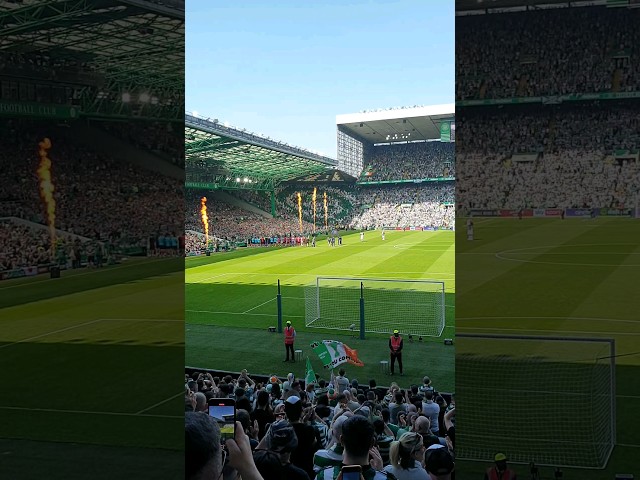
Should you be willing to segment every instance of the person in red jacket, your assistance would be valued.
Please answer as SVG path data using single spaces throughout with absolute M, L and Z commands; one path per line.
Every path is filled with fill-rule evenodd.
M 291 361 L 295 363 L 294 343 L 296 335 L 296 330 L 291 326 L 291 321 L 287 321 L 286 326 L 284 330 L 284 340 L 286 352 L 286 358 L 284 362 L 289 362 L 289 355 L 291 352 Z
M 399 330 L 394 330 L 393 335 L 389 338 L 390 358 L 390 372 L 392 376 L 394 374 L 394 370 L 396 359 L 397 359 L 399 367 L 400 375 L 403 375 L 402 354 L 401 352 L 403 347 L 403 339 L 399 334 Z
M 516 480 L 516 473 L 512 470 L 507 467 L 507 457 L 502 453 L 497 453 L 494 458 L 495 462 L 495 466 L 488 468 L 486 471 L 484 479 L 487 480 Z

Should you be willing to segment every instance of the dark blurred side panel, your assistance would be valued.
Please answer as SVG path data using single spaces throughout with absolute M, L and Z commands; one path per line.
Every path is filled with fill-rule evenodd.
M 640 11 L 627 1 L 587 2 L 458 0 L 456 17 L 457 219 L 456 251 L 457 311 L 456 321 L 457 473 L 462 478 L 496 478 L 492 469 L 510 468 L 520 478 L 610 478 L 640 471 L 638 420 L 634 413 L 640 406 L 640 339 L 639 298 L 635 292 L 640 266 L 640 51 Z
M 184 2 L 87 0 L 82 2 L 0 1 L 0 323 L 0 479 L 68 479 L 183 478 L 183 438 L 184 287 L 183 278 L 184 232 Z

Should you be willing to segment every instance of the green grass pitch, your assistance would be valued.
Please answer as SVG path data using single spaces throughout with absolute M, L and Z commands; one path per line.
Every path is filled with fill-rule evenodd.
M 0 283 L 0 348 L 2 387 L 0 391 L 0 430 L 3 478 L 78 478 L 79 471 L 90 472 L 93 478 L 157 478 L 164 473 L 182 474 L 183 376 L 184 328 L 182 259 L 132 259 L 122 264 L 98 270 L 63 271 L 60 279 L 39 276 Z
M 457 333 L 605 338 L 614 338 L 616 343 L 616 446 L 605 470 L 587 472 L 577 469 L 565 469 L 564 479 L 597 478 L 613 478 L 615 473 L 639 472 L 640 424 L 637 413 L 640 409 L 640 350 L 640 296 L 637 292 L 640 269 L 640 221 L 633 219 L 597 218 L 593 219 L 475 219 L 475 240 L 467 241 L 465 228 L 457 232 Z M 578 358 L 593 360 L 594 352 L 571 345 L 550 355 L 546 342 L 531 344 L 515 341 L 507 355 L 516 363 L 526 356 L 533 355 L 550 361 L 541 378 L 531 373 L 524 380 L 501 375 L 500 362 L 482 366 L 484 376 L 492 368 L 495 373 L 488 378 L 476 378 L 477 365 L 459 363 L 465 354 L 478 350 L 478 344 L 468 343 L 461 338 L 456 343 L 458 382 L 477 386 L 467 408 L 461 387 L 457 398 L 459 405 L 459 447 L 468 434 L 480 435 L 490 456 L 500 450 L 507 454 L 517 441 L 508 428 L 484 425 L 479 433 L 477 425 L 465 430 L 464 418 L 475 419 L 489 418 L 488 411 L 498 411 L 502 424 L 510 424 L 509 417 L 520 413 L 509 405 L 508 394 L 499 399 L 482 385 L 499 385 L 505 390 L 525 388 L 517 381 L 528 382 L 532 400 L 527 409 L 530 421 L 551 439 L 579 443 L 587 431 L 567 424 L 567 419 L 576 420 L 575 404 L 565 396 L 559 401 L 557 391 L 564 389 L 553 380 L 560 376 L 560 366 L 576 370 L 563 378 L 578 378 L 583 369 Z M 458 460 L 457 470 L 465 477 L 479 474 L 485 465 Z M 595 409 L 591 414 L 581 416 L 578 421 L 592 428 L 601 428 L 602 420 Z M 530 437 L 525 444 L 533 453 L 545 443 Z M 517 467 L 519 477 L 528 475 L 527 466 Z M 543 468 L 543 478 L 552 478 L 552 468 Z M 483 345 L 484 354 L 491 354 L 491 341 Z M 608 349 L 598 354 L 607 358 Z M 505 354 L 497 349 L 492 354 Z
M 283 363 L 285 353 L 282 334 L 268 333 L 268 327 L 277 325 L 277 279 L 281 281 L 283 321 L 291 320 L 297 332 L 296 348 L 311 358 L 315 371 L 324 378 L 329 378 L 329 372 L 323 369 L 310 347 L 312 340 L 339 339 L 356 350 L 365 367 L 344 364 L 348 378 L 357 378 L 361 384 L 374 377 L 381 386 L 396 380 L 403 386 L 421 382 L 423 375 L 429 375 L 437 389 L 451 393 L 454 388 L 454 347 L 443 345 L 444 337 L 453 337 L 455 305 L 454 232 L 413 232 L 387 231 L 386 240 L 382 241 L 380 232 L 367 232 L 364 242 L 360 242 L 358 234 L 346 235 L 342 246 L 330 247 L 322 239 L 316 247 L 259 248 L 187 259 L 185 276 L 186 332 L 186 364 L 191 367 L 208 368 L 237 372 L 246 367 L 250 373 L 287 375 L 291 371 L 299 378 L 303 377 L 305 362 Z M 388 360 L 388 335 L 368 335 L 366 340 L 360 340 L 349 332 L 305 327 L 303 286 L 315 283 L 316 276 L 335 276 L 435 280 L 445 282 L 446 302 L 446 326 L 441 338 L 426 338 L 423 342 L 405 340 L 403 354 L 404 376 L 391 377 L 380 373 L 380 360 Z M 402 330 L 402 322 L 411 320 L 392 316 L 388 321 Z

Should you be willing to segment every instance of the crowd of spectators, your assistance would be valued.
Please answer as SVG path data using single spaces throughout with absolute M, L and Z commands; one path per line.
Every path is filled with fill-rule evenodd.
M 434 141 L 435 142 L 395 144 L 373 147 L 370 155 L 366 158 L 364 168 L 361 177 L 361 181 L 376 181 L 407 180 L 428 178 L 449 177 L 455 177 L 455 143 Z
M 257 238 L 281 236 L 301 233 L 305 235 L 313 231 L 313 225 L 303 220 L 303 232 L 300 232 L 300 227 L 297 215 L 284 217 L 271 218 L 216 200 L 212 197 L 208 197 L 206 204 L 210 238 L 216 238 L 228 242 L 247 242 L 251 244 L 250 239 Z M 185 223 L 185 229 L 203 233 L 204 229 L 201 212 L 201 197 L 206 197 L 207 192 L 191 190 L 186 192 L 187 213 Z M 196 244 L 195 248 L 197 249 L 197 242 L 202 241 L 200 236 L 191 234 L 191 238 Z
M 640 164 L 632 158 L 626 160 L 618 154 L 622 151 L 637 151 L 640 144 L 640 106 L 612 106 L 608 104 L 576 107 L 561 106 L 532 110 L 469 110 L 459 123 L 459 150 L 457 156 L 460 168 L 457 204 L 465 208 L 575 208 L 630 207 L 635 205 L 638 195 L 637 186 L 640 182 Z
M 305 385 L 289 373 L 285 379 L 274 375 L 263 378 L 252 378 L 245 369 L 239 376 L 226 375 L 220 378 L 207 372 L 186 372 L 185 377 L 185 412 L 187 479 L 197 478 L 202 469 L 213 468 L 215 452 L 205 459 L 194 456 L 199 450 L 196 442 L 207 442 L 212 449 L 220 445 L 219 429 L 208 413 L 208 400 L 218 398 L 235 399 L 237 422 L 235 439 L 227 448 L 231 457 L 245 455 L 243 464 L 230 457 L 230 467 L 240 471 L 242 477 L 268 480 L 301 479 L 335 480 L 344 465 L 361 465 L 365 480 L 385 479 L 390 472 L 397 480 L 447 480 L 453 478 L 455 438 L 455 400 L 453 396 L 439 393 L 426 376 L 422 384 L 403 389 L 395 382 L 388 388 L 377 387 L 374 379 L 366 386 L 347 378 L 345 370 L 340 368 L 339 375 L 328 380 L 317 377 L 314 384 Z M 211 431 L 208 439 L 201 438 L 203 431 Z M 220 463 L 217 472 L 224 468 Z
M 386 186 L 373 186 L 362 189 L 361 194 L 358 198 L 359 202 L 350 223 L 351 227 L 357 229 L 367 229 L 387 227 L 399 227 L 426 226 L 442 228 L 448 228 L 454 226 L 454 208 L 453 208 L 455 189 L 453 182 L 447 182 L 424 186 L 406 186 L 402 185 Z
M 184 169 L 184 131 L 178 130 L 170 123 L 129 122 L 125 123 L 113 122 L 101 122 L 100 127 L 119 138 L 130 144 L 142 149 L 155 153 L 161 157 L 170 161 Z
M 48 153 L 51 163 L 51 176 L 54 187 L 53 197 L 55 201 L 55 229 L 83 237 L 83 244 L 88 239 L 128 248 L 133 246 L 158 252 L 166 245 L 174 245 L 177 254 L 179 238 L 183 230 L 182 181 L 148 172 L 132 165 L 107 158 L 80 144 L 74 137 L 73 127 L 53 127 L 30 122 L 4 121 L 0 132 L 3 148 L 0 154 L 0 217 L 15 217 L 42 225 L 47 225 L 47 217 L 44 203 L 40 196 L 40 183 L 36 171 L 39 165 L 38 144 L 46 136 L 51 139 L 52 146 Z M 43 235 L 38 228 L 26 231 L 22 243 L 28 238 L 29 248 L 24 245 L 19 249 L 23 251 L 19 259 L 14 258 L 10 263 L 23 263 L 28 260 L 40 262 L 42 254 L 24 256 L 34 248 L 39 251 Z
M 428 226 L 448 229 L 454 225 L 454 184 L 450 182 L 439 182 L 427 185 L 405 184 L 359 187 L 353 185 L 342 187 L 319 187 L 317 192 L 316 231 L 324 231 L 324 217 L 323 192 L 328 192 L 329 229 L 335 228 L 368 229 L 390 227 Z M 249 244 L 264 243 L 255 241 L 256 238 L 281 237 L 300 234 L 296 193 L 303 187 L 288 185 L 278 193 L 278 218 L 266 217 L 209 197 L 206 204 L 210 239 L 215 238 L 217 242 L 245 242 Z M 205 243 L 200 200 L 207 192 L 187 191 L 187 195 L 186 252 L 203 252 Z M 305 185 L 303 193 L 303 236 L 313 232 L 312 186 Z M 244 192 L 235 195 L 247 201 L 254 200 L 254 206 L 262 195 Z
M 456 17 L 456 100 L 489 99 L 588 93 L 637 91 L 640 80 L 640 58 L 636 47 L 640 42 L 640 31 L 636 28 L 640 20 L 640 9 L 608 8 L 602 5 L 578 8 L 541 9 L 532 11 Z

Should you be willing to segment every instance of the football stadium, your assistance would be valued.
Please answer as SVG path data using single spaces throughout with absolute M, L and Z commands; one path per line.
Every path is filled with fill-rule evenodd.
M 636 41 L 639 10 L 626 8 L 630 2 L 572 2 L 572 8 L 561 2 L 543 2 L 559 8 L 526 8 L 523 2 L 495 2 L 495 10 L 475 2 L 462 2 L 470 15 L 459 13 L 456 23 L 456 48 L 458 139 L 456 159 L 459 174 L 456 195 L 458 222 L 457 242 L 456 393 L 460 404 L 456 470 L 465 476 L 491 466 L 497 453 L 503 454 L 519 477 L 552 478 L 559 467 L 563 478 L 621 478 L 617 474 L 638 474 L 640 438 L 636 411 L 640 405 L 638 336 L 640 332 L 635 279 L 638 273 L 639 236 L 638 99 L 637 52 L 626 49 Z M 497 39 L 511 37 L 527 40 L 505 43 Z M 560 34 L 570 21 L 572 36 Z M 483 48 L 496 52 L 493 56 L 482 55 Z
M 230 396 L 249 411 L 250 418 L 260 418 L 262 437 L 266 428 L 259 411 L 283 408 L 290 399 L 301 399 L 306 411 L 316 412 L 317 418 L 305 420 L 321 437 L 314 449 L 324 452 L 332 437 L 328 408 L 347 402 L 351 411 L 364 413 L 374 420 L 391 412 L 393 425 L 409 427 L 425 405 L 431 415 L 423 432 L 426 444 L 445 443 L 445 413 L 454 411 L 454 320 L 455 316 L 454 225 L 454 150 L 455 128 L 453 104 L 358 112 L 336 116 L 337 160 L 225 124 L 217 119 L 187 114 L 185 126 L 186 196 L 187 202 L 185 293 L 187 410 L 205 411 L 207 399 Z M 392 361 L 389 353 L 395 330 L 402 341 L 401 354 Z M 381 431 L 378 438 L 388 460 L 388 446 L 393 438 Z M 312 468 L 311 457 L 304 467 L 312 479 L 323 462 Z
M 182 361 L 184 349 L 183 274 L 183 145 L 184 9 L 170 6 L 172 2 L 125 2 L 105 1 L 59 2 L 2 2 L 0 117 L 2 152 L 0 156 L 0 346 L 2 381 L 0 435 L 3 454 L 0 469 L 2 478 L 148 478 L 182 474 Z

